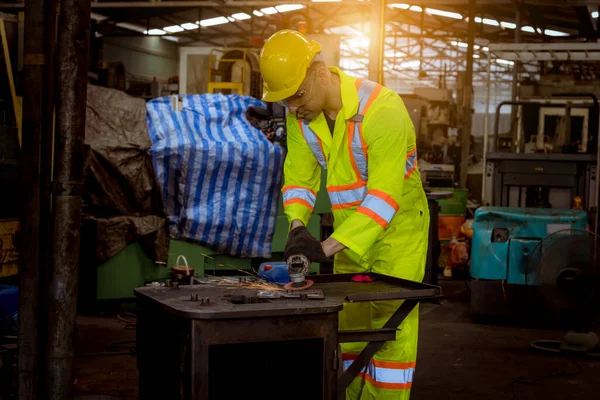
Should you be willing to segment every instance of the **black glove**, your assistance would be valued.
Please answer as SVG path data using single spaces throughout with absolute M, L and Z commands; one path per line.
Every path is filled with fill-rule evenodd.
M 288 238 L 284 252 L 284 261 L 287 261 L 290 256 L 297 255 L 304 255 L 312 262 L 325 263 L 330 261 L 326 256 L 322 248 L 321 242 L 313 237 L 312 236 L 306 227 L 303 226 L 292 229 L 289 233 Z

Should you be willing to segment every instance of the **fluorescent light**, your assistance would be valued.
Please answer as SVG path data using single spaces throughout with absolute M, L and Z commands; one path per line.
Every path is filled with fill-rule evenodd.
M 236 20 L 232 17 L 227 17 L 227 18 L 229 22 L 233 22 Z
M 412 11 L 418 12 L 422 12 L 422 8 L 418 6 L 411 6 L 410 9 Z
M 301 9 L 305 7 L 304 6 L 300 4 L 282 4 L 284 5 L 275 6 L 276 10 L 282 13 Z
M 535 31 L 533 27 L 529 26 L 525 26 L 521 28 L 522 31 L 531 33 L 535 33 Z
M 197 29 L 200 27 L 197 24 L 193 23 L 184 23 L 180 26 L 187 30 L 190 30 Z
M 251 18 L 251 16 L 245 13 L 236 13 L 231 16 L 237 20 L 246 20 Z
M 166 32 L 160 29 L 152 29 L 146 32 L 148 33 L 146 34 L 151 35 L 162 35 L 166 34 Z
M 145 28 L 142 26 L 135 24 L 124 22 L 120 22 L 122 23 L 117 23 L 116 26 L 121 28 L 130 30 L 135 31 L 140 33 L 144 33 L 145 32 Z
M 277 10 L 273 7 L 269 7 L 259 10 L 263 13 L 268 15 L 277 13 Z
M 569 34 L 564 32 L 553 30 L 546 29 L 544 32 L 546 34 L 544 35 L 557 37 L 566 36 L 570 36 Z
M 485 18 L 475 17 L 475 22 L 478 23 L 482 23 L 487 25 L 496 26 L 500 26 L 500 24 L 496 20 Z
M 475 55 L 474 53 L 473 58 L 478 59 L 480 58 L 480 56 L 476 54 Z
M 514 65 L 514 62 L 509 60 L 500 59 L 496 59 L 495 61 L 500 64 L 506 65 L 510 65 L 510 66 Z
M 258 17 L 262 17 L 264 14 L 261 12 L 257 10 L 255 10 L 254 9 L 253 14 Z
M 510 29 L 516 29 L 516 24 L 508 22 L 502 21 L 501 20 L 500 24 L 502 27 Z
M 228 23 L 228 19 L 222 16 L 218 17 L 203 20 L 195 22 L 201 26 L 206 27 L 218 25 Z
M 451 41 L 451 44 L 454 46 L 463 47 L 461 48 L 466 48 L 468 47 L 468 43 L 453 41 Z M 476 50 L 480 49 L 480 46 L 476 44 L 474 44 L 474 50 Z
M 179 42 L 180 40 L 180 38 L 179 37 L 171 36 L 163 36 L 163 40 L 164 39 L 175 42 Z
M 500 26 L 499 22 L 495 20 L 486 18 L 483 19 L 483 24 L 485 24 L 493 26 Z
M 481 49 L 485 52 L 488 52 L 489 50 L 489 48 L 488 47 L 484 47 Z
M 458 13 L 441 10 L 434 9 L 430 8 L 426 8 L 425 12 L 432 15 L 436 15 L 455 19 L 463 19 L 462 15 Z
M 185 31 L 183 30 L 185 29 L 178 25 L 174 25 L 172 26 L 168 26 L 163 28 L 164 31 L 171 33 L 175 33 Z
M 109 17 L 95 13 L 92 12 L 90 15 L 93 20 L 100 22 L 107 19 Z
M 401 3 L 397 3 L 393 4 L 389 4 L 390 7 L 394 8 L 401 9 L 405 10 L 410 8 L 410 6 L 409 4 Z
M 597 19 L 599 16 L 599 12 L 597 11 L 595 11 L 591 13 L 592 18 Z

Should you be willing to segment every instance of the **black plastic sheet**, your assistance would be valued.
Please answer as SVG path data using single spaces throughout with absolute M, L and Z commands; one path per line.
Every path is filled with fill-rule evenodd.
M 151 144 L 146 121 L 146 104 L 144 100 L 132 97 L 120 91 L 92 85 L 88 85 L 85 144 L 86 154 L 83 201 L 82 256 L 86 264 L 98 266 L 124 249 L 133 242 L 139 242 L 147 255 L 154 261 L 167 262 L 169 241 L 164 205 L 149 151 Z

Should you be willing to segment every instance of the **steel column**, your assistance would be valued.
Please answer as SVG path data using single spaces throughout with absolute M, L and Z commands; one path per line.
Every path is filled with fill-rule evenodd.
M 468 171 L 468 167 L 470 148 L 471 131 L 472 123 L 472 90 L 473 92 L 472 82 L 474 54 L 476 0 L 469 0 L 469 7 L 468 36 L 468 45 L 466 59 L 466 68 L 464 90 L 464 97 L 463 128 L 461 136 L 461 153 L 460 176 L 460 188 L 466 188 Z
M 90 0 L 62 0 L 60 9 L 57 54 L 56 130 L 52 206 L 52 241 L 53 255 L 49 273 L 47 305 L 49 314 L 44 381 L 44 391 L 48 399 L 70 399 L 73 395 L 73 372 L 72 367 L 73 345 L 76 316 L 81 218 L 81 197 L 83 173 L 88 60 L 90 33 Z
M 371 5 L 370 35 L 368 79 L 384 85 L 383 74 L 384 53 L 385 31 L 385 12 L 386 4 L 385 0 L 372 0 Z

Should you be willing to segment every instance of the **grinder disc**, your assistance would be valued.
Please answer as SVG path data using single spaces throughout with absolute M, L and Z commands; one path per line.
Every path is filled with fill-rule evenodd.
M 293 291 L 306 289 L 313 285 L 314 282 L 311 280 L 304 280 L 306 281 L 296 283 L 292 282 L 286 283 L 288 284 L 284 285 L 284 289 Z

